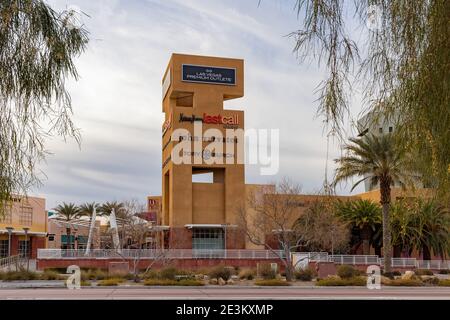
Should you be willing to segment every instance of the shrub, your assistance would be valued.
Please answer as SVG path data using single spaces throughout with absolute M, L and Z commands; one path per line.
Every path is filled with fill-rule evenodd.
M 308 267 L 304 269 L 300 269 L 294 272 L 296 273 L 294 274 L 296 279 L 302 281 L 310 281 L 317 275 L 316 271 L 309 267 Z
M 425 277 L 421 279 L 423 283 L 423 284 L 428 285 L 438 285 L 439 283 L 439 278 L 435 277 L 428 277 L 428 275 L 425 279 Z
M 141 274 L 141 278 L 144 279 L 156 279 L 160 277 L 159 273 L 157 272 L 159 271 L 154 270 L 150 270 L 147 272 L 143 272 L 145 273 Z
M 448 269 L 441 269 L 443 270 L 439 270 L 439 274 L 450 274 L 450 270 Z
M 175 276 L 178 274 L 178 270 L 176 268 L 172 267 L 167 267 L 169 268 L 162 269 L 159 274 L 162 279 L 164 279 L 175 280 Z
M 450 287 L 450 279 L 440 279 L 438 285 L 441 286 Z
M 251 269 L 244 269 L 239 273 L 239 277 L 240 279 L 253 280 L 255 278 L 256 272 L 255 270 Z
M 423 286 L 423 282 L 421 280 L 413 278 L 409 279 L 393 279 L 386 283 L 386 285 L 391 286 L 415 286 L 415 287 L 419 286 Z
M 342 265 L 337 268 L 337 274 L 340 278 L 345 279 L 347 279 L 355 277 L 359 275 L 359 271 L 349 265 Z
M 259 264 L 258 273 L 259 271 L 259 276 L 266 280 L 268 280 L 275 279 L 277 274 L 272 268 L 270 264 L 265 263 L 263 264 Z
M 230 278 L 232 274 L 232 272 L 230 269 L 230 268 L 222 266 L 218 266 L 216 267 L 210 271 L 209 275 L 211 278 L 215 278 L 217 279 L 221 278 L 226 281 L 228 281 Z
M 46 270 L 41 274 L 40 274 L 39 278 L 42 280 L 60 280 L 64 279 L 58 272 L 51 270 Z
M 5 273 L 4 272 L 3 279 L 5 281 L 24 280 L 34 280 L 38 279 L 38 274 L 34 272 L 30 271 L 20 270 L 22 271 L 9 271 Z
M 316 283 L 317 286 L 366 286 L 367 282 L 367 281 L 366 277 L 359 276 L 350 278 L 342 278 L 334 276 L 333 276 L 318 280 Z
M 263 280 L 258 280 L 253 284 L 260 286 L 287 286 L 291 285 L 287 282 L 279 279 L 267 279 Z
M 120 278 L 110 278 L 108 279 L 104 279 L 98 282 L 98 286 L 117 286 L 118 284 L 123 282 L 124 280 Z
M 86 280 L 81 280 L 80 283 L 81 286 L 91 286 L 91 282 Z
M 187 279 L 183 279 L 178 281 L 174 280 L 166 279 L 148 279 L 144 281 L 144 285 L 149 286 L 203 286 L 204 284 L 203 282 L 199 280 Z
M 433 274 L 434 273 L 430 270 L 426 269 L 417 269 L 414 271 L 416 275 L 420 276 L 425 275 L 432 276 Z
M 85 271 L 85 280 L 103 280 L 108 278 L 108 276 L 107 272 L 99 269 L 91 269 L 87 271 Z M 82 280 L 83 278 L 83 270 L 82 272 Z

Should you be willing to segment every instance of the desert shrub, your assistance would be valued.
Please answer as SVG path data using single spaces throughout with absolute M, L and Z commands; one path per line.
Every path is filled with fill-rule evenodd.
M 322 279 L 319 279 L 316 283 L 317 286 L 366 286 L 367 282 L 367 281 L 366 277 L 358 276 L 350 278 L 342 278 L 334 276 L 333 276 Z
M 184 279 L 177 281 L 178 280 L 162 279 L 147 279 L 144 281 L 144 285 L 149 286 L 202 286 L 204 285 L 203 281 L 190 279 Z
M 414 271 L 416 275 L 420 276 L 424 275 L 431 276 L 433 275 L 433 272 L 431 270 L 425 269 L 417 269 Z
M 222 266 L 217 266 L 211 270 L 209 274 L 210 278 L 213 278 L 217 279 L 221 278 L 226 281 L 228 281 L 230 278 L 232 274 L 232 272 L 230 268 Z
M 354 277 L 359 276 L 360 272 L 356 269 L 353 267 L 349 265 L 342 265 L 337 268 L 337 274 L 340 278 L 345 279 L 353 278 Z
M 425 279 L 425 277 L 421 279 L 423 283 L 423 284 L 428 285 L 438 285 L 439 283 L 439 278 L 435 277 L 426 277 Z
M 442 269 L 441 271 L 440 269 L 438 273 L 441 274 L 450 274 L 450 270 L 448 269 Z
M 4 273 L 3 278 L 4 281 L 26 280 L 35 280 L 39 278 L 37 273 L 30 271 L 23 270 L 19 271 L 9 271 Z
M 259 271 L 259 276 L 266 280 L 276 279 L 277 273 L 272 269 L 270 264 L 265 263 L 263 264 L 259 264 L 258 273 Z
M 438 285 L 441 286 L 450 287 L 450 279 L 440 279 Z
M 91 269 L 86 272 L 86 280 L 103 280 L 108 278 L 108 274 L 107 272 L 100 269 Z
M 39 275 L 39 279 L 44 280 L 60 280 L 64 279 L 63 275 L 62 277 L 58 272 L 51 270 L 46 270 L 41 274 Z
M 287 286 L 291 285 L 287 282 L 279 279 L 266 279 L 262 280 L 258 280 L 253 284 L 260 286 Z
M 316 271 L 309 267 L 306 267 L 308 268 L 296 270 L 294 275 L 297 280 L 304 281 L 310 281 L 317 275 Z
M 420 280 L 415 278 L 410 278 L 412 279 L 396 279 L 390 280 L 387 284 L 387 285 L 392 286 L 422 286 L 423 284 L 424 283 Z
M 146 279 L 156 279 L 160 277 L 159 272 L 155 270 L 150 270 L 146 272 L 141 274 L 141 278 L 145 280 Z
M 160 277 L 163 279 L 175 280 L 175 276 L 179 273 L 177 269 L 173 267 L 163 268 L 159 273 Z
M 5 273 L 1 271 L 0 272 L 0 280 L 3 280 L 5 276 Z
M 110 278 L 108 279 L 104 279 L 99 281 L 97 285 L 100 286 L 116 286 L 124 281 L 124 279 L 118 278 Z
M 253 280 L 255 278 L 256 272 L 255 270 L 251 269 L 244 269 L 240 271 L 239 275 L 238 275 L 240 279 Z
M 66 274 L 67 270 L 67 268 L 48 268 L 44 269 L 44 272 L 48 271 L 52 271 L 57 273 L 60 274 Z M 81 268 L 81 272 L 83 269 L 84 268 Z
M 86 280 L 81 280 L 80 283 L 81 286 L 91 286 L 91 282 Z

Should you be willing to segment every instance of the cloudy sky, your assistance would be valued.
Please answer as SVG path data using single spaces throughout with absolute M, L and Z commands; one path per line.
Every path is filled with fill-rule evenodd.
M 62 10 L 74 5 L 90 16 L 83 19 L 91 38 L 88 49 L 76 62 L 81 79 L 69 83 L 76 124 L 81 128 L 82 140 L 81 148 L 73 141 L 54 138 L 46 145 L 52 154 L 42 168 L 46 175 L 43 187 L 33 193 L 47 198 L 47 210 L 64 201 L 79 203 L 90 201 L 122 200 L 136 198 L 144 202 L 146 195 L 161 195 L 161 126 L 163 119 L 161 108 L 161 78 L 172 52 L 240 58 L 245 59 L 245 97 L 226 102 L 226 107 L 245 110 L 247 128 L 280 129 L 280 170 L 277 176 L 261 176 L 257 166 L 247 166 L 246 183 L 270 183 L 286 176 L 301 184 L 305 193 L 318 191 L 323 183 L 327 154 L 327 141 L 322 119 L 314 117 L 317 107 L 315 89 L 323 77 L 323 71 L 315 64 L 300 64 L 293 53 L 294 39 L 285 36 L 301 26 L 293 9 L 295 0 L 263 0 L 258 7 L 258 0 L 234 1 L 178 0 L 173 1 L 139 0 L 48 0 L 55 10 Z M 334 166 L 332 160 L 340 154 L 338 143 L 330 140 L 329 161 L 329 175 L 332 175 Z M 350 185 L 342 186 L 338 193 L 349 193 Z

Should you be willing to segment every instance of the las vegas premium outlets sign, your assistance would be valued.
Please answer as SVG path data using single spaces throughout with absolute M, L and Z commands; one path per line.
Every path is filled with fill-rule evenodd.
M 182 64 L 182 81 L 188 82 L 207 83 L 211 84 L 232 85 L 236 84 L 236 68 L 230 68 L 210 66 L 202 66 L 198 65 Z

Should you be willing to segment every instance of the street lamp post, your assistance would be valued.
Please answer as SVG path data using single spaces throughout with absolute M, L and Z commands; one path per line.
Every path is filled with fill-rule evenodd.
M 8 232 L 8 257 L 12 256 L 11 255 L 11 247 L 12 231 L 15 229 L 12 227 L 6 227 L 6 229 Z
M 27 263 L 27 273 L 29 270 L 29 266 L 28 249 L 28 233 L 29 229 L 28 227 L 24 227 L 23 229 L 25 234 L 25 256 Z

